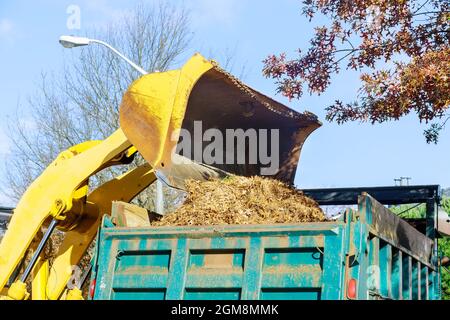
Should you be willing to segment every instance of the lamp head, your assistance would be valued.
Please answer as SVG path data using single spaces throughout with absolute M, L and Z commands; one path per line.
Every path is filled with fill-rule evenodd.
M 61 36 L 59 40 L 60 44 L 66 48 L 71 48 L 76 47 L 89 45 L 90 43 L 90 39 L 84 37 L 66 36 Z

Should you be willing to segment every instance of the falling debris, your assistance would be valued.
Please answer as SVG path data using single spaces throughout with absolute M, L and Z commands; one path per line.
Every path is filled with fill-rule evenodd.
M 326 221 L 324 213 L 314 200 L 305 196 L 301 191 L 288 186 L 277 180 L 255 176 L 251 177 L 233 176 L 224 180 L 197 181 L 192 179 L 186 183 L 187 197 L 183 205 L 173 212 L 165 215 L 158 221 L 153 222 L 152 226 L 214 225 L 227 224 L 265 224 L 286 223 L 317 222 Z

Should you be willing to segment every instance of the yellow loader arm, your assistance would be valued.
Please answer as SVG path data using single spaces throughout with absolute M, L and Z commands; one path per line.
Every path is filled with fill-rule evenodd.
M 77 265 L 89 246 L 96 234 L 104 214 L 111 214 L 111 205 L 113 201 L 120 201 L 129 202 L 143 190 L 156 180 L 156 177 L 153 170 L 149 164 L 144 164 L 114 179 L 103 184 L 87 196 L 87 209 L 80 223 L 72 230 L 67 232 L 64 239 L 59 248 L 51 269 L 46 288 L 46 298 L 52 300 L 58 299 L 65 288 L 72 274 L 72 266 Z
M 132 146 L 120 128 L 103 142 L 96 141 L 83 143 L 61 153 L 28 188 L 20 200 L 15 210 L 6 232 L 0 244 L 0 291 L 2 290 L 14 270 L 23 257 L 32 240 L 45 221 L 52 218 L 59 221 L 58 226 L 66 230 L 70 230 L 76 226 L 85 210 L 87 191 L 87 181 L 89 177 L 108 166 L 126 162 L 135 150 L 128 151 Z
M 156 180 L 156 177 L 153 170 L 149 164 L 144 164 L 103 184 L 88 195 L 86 200 L 82 206 L 83 207 L 79 221 L 72 229 L 66 232 L 64 239 L 59 247 L 54 261 L 49 272 L 48 261 L 39 258 L 33 269 L 32 298 L 38 300 L 42 300 L 46 299 L 55 300 L 59 298 L 64 290 L 72 274 L 72 266 L 77 265 L 97 233 L 98 227 L 104 214 L 111 214 L 111 203 L 114 201 L 120 201 L 129 202 L 143 190 Z M 20 230 L 10 228 L 12 232 L 20 232 Z M 135 150 L 130 150 L 127 155 L 130 156 Z M 119 163 L 113 160 L 111 165 Z M 108 166 L 108 163 L 104 163 L 102 167 Z M 13 216 L 18 217 L 19 211 Z M 92 146 L 99 142 L 92 142 Z M 61 179 L 65 180 L 64 175 Z

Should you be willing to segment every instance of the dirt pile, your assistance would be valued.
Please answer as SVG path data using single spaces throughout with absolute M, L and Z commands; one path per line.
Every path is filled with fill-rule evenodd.
M 318 222 L 326 220 L 323 212 L 315 201 L 307 197 L 299 190 L 292 188 L 277 180 L 259 177 L 243 177 L 233 176 L 224 180 L 214 180 L 203 182 L 192 180 L 187 182 L 187 199 L 177 210 L 164 216 L 158 221 L 153 222 L 152 225 L 157 226 L 209 225 L 232 224 L 265 224 L 311 222 Z

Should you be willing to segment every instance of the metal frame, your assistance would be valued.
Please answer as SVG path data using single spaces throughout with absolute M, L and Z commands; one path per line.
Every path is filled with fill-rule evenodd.
M 3 222 L 8 222 L 11 218 L 13 211 L 14 208 L 6 207 L 0 207 L 0 223 Z
M 426 235 L 432 239 L 436 239 L 437 219 L 438 206 L 441 204 L 442 192 L 440 185 L 416 185 L 414 186 L 392 186 L 370 187 L 333 188 L 313 189 L 303 189 L 304 194 L 312 198 L 317 201 L 319 205 L 354 205 L 358 203 L 358 196 L 365 192 L 370 195 L 383 205 L 396 205 L 418 203 L 426 203 Z
M 391 186 L 369 187 L 332 188 L 308 189 L 303 189 L 304 194 L 316 200 L 321 205 L 352 205 L 358 203 L 358 196 L 365 192 L 369 194 L 379 202 L 385 205 L 395 205 L 415 203 L 425 203 L 431 199 L 433 199 L 438 206 L 441 200 L 441 189 L 439 185 L 419 185 L 415 186 Z
M 319 205 L 353 205 L 358 204 L 358 197 L 363 193 L 367 193 L 383 205 L 395 205 L 419 203 L 424 203 L 426 206 L 426 217 L 425 215 L 426 226 L 425 235 L 434 242 L 432 251 L 430 264 L 438 271 L 429 270 L 429 266 L 421 264 L 421 268 L 426 268 L 426 275 L 425 273 L 426 282 L 431 281 L 435 288 L 431 291 L 428 285 L 424 286 L 426 291 L 424 298 L 422 292 L 417 293 L 421 299 L 440 298 L 438 292 L 438 286 L 440 286 L 440 273 L 438 269 L 439 264 L 438 253 L 438 235 L 436 231 L 438 227 L 438 208 L 440 204 L 442 196 L 442 192 L 439 185 L 417 185 L 415 186 L 392 186 L 370 187 L 340 188 L 308 189 L 303 190 L 304 194 L 312 198 L 317 201 Z

